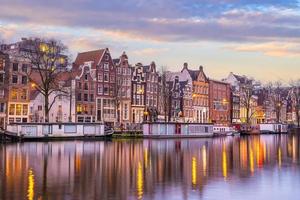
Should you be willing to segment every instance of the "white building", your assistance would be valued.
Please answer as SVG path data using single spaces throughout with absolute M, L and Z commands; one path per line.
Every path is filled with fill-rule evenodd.
M 75 82 L 73 81 L 69 81 L 69 85 L 65 85 L 63 89 L 64 92 L 53 92 L 49 97 L 50 106 L 54 99 L 55 97 L 55 101 L 52 106 L 49 113 L 49 122 L 53 123 L 54 122 L 75 122 Z M 35 90 L 31 92 L 30 98 L 29 109 L 29 116 L 30 122 L 44 122 L 45 110 L 44 105 L 44 96 L 39 92 Z M 70 91 L 72 87 L 72 92 L 70 96 Z M 71 84 L 72 82 L 72 86 L 71 88 Z

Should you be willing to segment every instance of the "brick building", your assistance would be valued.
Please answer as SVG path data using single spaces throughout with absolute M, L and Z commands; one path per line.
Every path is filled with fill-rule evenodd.
M 132 110 L 131 115 L 132 123 L 134 124 L 143 122 L 144 118 L 145 106 L 146 102 L 145 98 L 146 82 L 146 76 L 145 72 L 141 63 L 137 63 L 134 67 L 133 69 L 132 80 L 131 82 L 132 86 L 131 105 Z
M 116 68 L 111 57 L 111 56 L 109 51 L 107 47 L 106 49 L 102 49 L 98 50 L 79 53 L 75 61 L 75 65 L 79 66 L 85 63 L 90 62 L 91 66 L 90 74 L 95 73 L 90 77 L 96 79 L 94 85 L 90 82 L 88 77 L 88 82 L 87 84 L 89 88 L 95 88 L 93 89 L 88 89 L 90 93 L 85 93 L 83 97 L 83 101 L 87 100 L 91 102 L 88 108 L 91 109 L 92 107 L 91 95 L 93 95 L 92 90 L 95 90 L 94 96 L 96 103 L 95 107 L 92 108 L 96 110 L 96 121 L 100 122 L 104 122 L 108 124 L 113 125 L 116 121 L 115 97 L 116 89 Z M 93 113 L 91 116 L 95 115 Z M 85 87 L 85 85 L 82 86 Z
M 151 121 L 156 121 L 158 114 L 158 87 L 159 81 L 158 83 L 159 75 L 156 69 L 156 64 L 153 62 L 150 63 L 152 64 L 145 66 L 143 66 L 143 68 L 146 80 L 146 86 L 144 94 L 145 102 L 146 120 Z
M 231 122 L 231 93 L 230 84 L 223 82 L 210 79 L 209 82 L 209 106 L 210 104 L 209 114 L 211 122 L 221 125 L 229 125 Z
M 6 123 L 7 119 L 7 109 L 8 91 L 8 85 L 9 81 L 8 77 L 9 65 L 9 56 L 6 54 L 0 51 L 0 126 L 1 128 L 5 128 Z
M 188 66 L 186 62 L 181 72 L 183 73 L 187 72 L 189 73 L 192 80 L 193 90 L 192 96 L 193 100 L 194 115 L 194 122 L 202 123 L 206 123 L 209 122 L 209 81 L 204 72 L 202 66 L 199 67 L 199 70 L 192 70 L 188 69 Z
M 129 64 L 128 59 L 128 57 L 124 51 L 123 54 L 119 57 L 121 58 L 115 59 L 113 60 L 115 64 L 116 68 L 116 80 L 117 78 L 116 85 L 116 106 L 117 112 L 116 119 L 118 124 L 116 125 L 121 125 L 125 128 L 130 124 L 131 120 L 131 86 L 132 68 Z

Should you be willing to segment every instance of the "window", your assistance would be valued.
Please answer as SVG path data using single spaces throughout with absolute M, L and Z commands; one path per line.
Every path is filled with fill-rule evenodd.
M 94 99 L 94 95 L 92 94 L 90 94 L 90 101 L 92 101 L 93 103 Z
M 85 74 L 85 80 L 88 80 L 88 74 Z
M 18 94 L 16 90 L 12 90 L 11 95 L 11 99 L 13 100 L 17 100 L 17 96 Z
M 28 105 L 23 105 L 23 115 L 27 115 L 28 113 Z
M 88 94 L 84 94 L 84 101 L 88 101 Z
M 18 71 L 18 63 L 13 63 L 13 71 Z
M 78 117 L 77 120 L 79 122 L 84 122 L 84 117 Z
M 98 75 L 98 80 L 99 82 L 103 82 L 103 75 L 104 74 L 100 73 Z
M 84 83 L 84 90 L 88 90 L 88 83 Z
M 25 89 L 23 89 L 21 95 L 21 99 L 26 100 L 27 98 L 27 90 Z
M 10 104 L 9 109 L 9 115 L 14 115 L 15 111 L 15 104 Z
M 104 70 L 107 71 L 109 70 L 109 64 L 108 63 L 104 63 L 103 67 L 104 65 Z
M 38 107 L 38 111 L 42 111 L 42 106 L 40 104 Z
M 104 81 L 107 82 L 109 81 L 109 77 L 108 73 L 104 73 Z
M 0 83 L 4 83 L 4 74 L 2 72 L 0 75 Z
M 80 101 L 81 101 L 81 93 L 78 93 L 77 96 L 77 100 Z
M 18 76 L 16 75 L 12 75 L 12 82 L 13 84 L 17 84 L 18 82 Z
M 78 82 L 78 89 L 81 89 L 82 87 L 82 86 L 81 82 Z
M 80 104 L 78 104 L 76 108 L 77 114 L 81 114 L 82 112 L 82 105 Z M 78 119 L 78 121 L 79 121 L 79 120 Z
M 28 68 L 27 64 L 22 64 L 22 72 L 26 72 L 25 73 L 27 72 L 27 68 Z
M 104 88 L 103 93 L 104 91 L 104 95 L 108 95 L 109 93 L 109 86 L 105 85 Z
M 110 80 L 113 84 L 115 81 L 115 76 L 113 75 L 110 76 Z
M 16 115 L 21 115 L 22 105 L 20 104 L 16 104 Z
M 27 76 L 22 76 L 22 84 L 27 84 Z
M 103 86 L 102 85 L 98 85 L 98 94 L 103 94 Z
M 128 118 L 128 106 L 126 103 L 124 106 L 124 119 L 127 120 Z
M 1 113 L 5 112 L 5 103 L 0 103 L 0 112 L 3 112 Z
M 0 89 L 0 97 L 3 98 L 4 96 L 4 89 Z

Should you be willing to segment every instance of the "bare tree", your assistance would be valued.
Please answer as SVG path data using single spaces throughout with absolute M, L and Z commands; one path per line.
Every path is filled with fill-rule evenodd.
M 255 98 L 254 91 L 254 86 L 251 84 L 253 83 L 249 83 L 242 86 L 244 87 L 241 88 L 240 97 L 240 102 L 241 106 L 245 108 L 246 112 L 246 124 L 249 125 L 250 125 L 251 120 L 253 116 L 255 113 L 254 96 Z
M 275 110 L 276 118 L 276 122 L 278 123 L 280 122 L 280 118 L 281 110 L 283 105 L 282 98 L 282 83 L 279 81 L 277 81 L 273 83 L 270 82 L 267 87 L 268 91 L 268 96 L 269 102 L 271 105 L 274 112 Z
M 61 83 L 61 75 L 65 72 L 68 60 L 67 56 L 65 56 L 67 49 L 62 43 L 56 40 L 52 39 L 46 39 L 35 38 L 26 40 L 26 48 L 22 51 L 21 56 L 29 61 L 32 65 L 31 69 L 27 70 L 27 76 L 31 84 L 37 91 L 43 95 L 44 99 L 44 108 L 45 116 L 44 118 L 45 122 L 49 122 L 49 113 L 57 98 L 63 95 L 68 95 L 68 91 L 65 91 Z M 50 101 L 49 97 L 52 93 L 55 97 Z
M 162 66 L 161 77 L 161 82 L 160 89 L 161 87 L 160 93 L 160 97 L 161 99 L 159 103 L 161 104 L 162 109 L 164 116 L 164 120 L 165 122 L 169 122 L 170 121 L 169 112 L 170 114 L 171 99 L 172 93 L 169 86 L 169 83 L 171 79 L 170 74 Z
M 291 81 L 291 87 L 293 103 L 293 106 L 295 110 L 297 125 L 298 128 L 300 128 L 300 79 L 299 79 L 295 81 Z

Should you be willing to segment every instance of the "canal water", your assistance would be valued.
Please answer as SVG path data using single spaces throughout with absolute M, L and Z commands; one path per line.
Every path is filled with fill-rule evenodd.
M 287 199 L 300 199 L 300 192 L 299 137 L 295 135 L 262 135 L 264 136 L 230 137 L 207 139 L 134 140 L 88 141 L 40 142 L 20 143 L 0 145 L 0 199 L 16 200 L 23 199 L 52 199 L 56 200 L 65 199 L 156 199 L 160 200 L 185 199 L 227 199 L 231 200 L 248 199 L 262 200 Z

